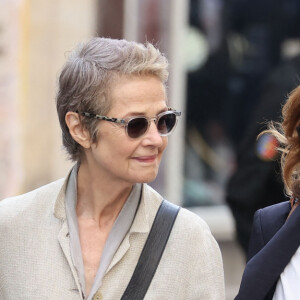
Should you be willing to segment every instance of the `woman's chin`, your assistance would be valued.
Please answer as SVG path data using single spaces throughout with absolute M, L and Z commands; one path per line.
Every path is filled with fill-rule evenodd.
M 139 183 L 149 183 L 155 180 L 157 176 L 158 171 L 152 171 L 154 172 L 150 172 L 147 174 L 143 174 L 143 175 L 138 177 L 136 182 Z

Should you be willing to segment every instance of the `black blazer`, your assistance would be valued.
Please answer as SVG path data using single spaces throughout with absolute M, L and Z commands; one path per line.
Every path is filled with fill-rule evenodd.
M 249 249 L 248 261 L 244 271 L 239 292 L 234 300 L 272 300 L 276 285 L 280 275 L 300 245 L 300 206 L 297 207 L 287 221 L 287 217 L 290 211 L 290 203 L 287 201 L 267 207 L 263 209 L 259 210 L 255 213 Z

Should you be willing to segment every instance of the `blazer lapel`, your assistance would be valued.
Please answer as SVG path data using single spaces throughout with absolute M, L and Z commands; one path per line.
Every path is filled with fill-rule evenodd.
M 148 222 L 149 217 L 147 214 L 147 210 L 145 200 L 144 192 L 143 192 L 140 204 L 135 217 L 132 225 L 129 231 L 126 235 L 119 248 L 116 252 L 112 260 L 112 261 L 107 270 L 106 273 L 110 271 L 125 255 L 129 249 L 132 241 L 139 241 L 139 243 L 144 243 L 149 232 L 151 227 Z
M 60 220 L 61 224 L 62 224 L 57 238 L 60 246 L 72 273 L 74 279 L 76 284 L 77 288 L 76 288 L 82 296 L 82 291 L 77 272 L 73 264 L 71 254 L 69 235 L 69 230 L 66 218 L 65 203 L 65 199 L 67 183 L 69 179 L 72 169 L 64 181 L 64 182 L 54 204 L 54 210 L 53 212 L 55 217 Z M 73 286 L 71 290 L 74 290 Z
M 300 245 L 300 209 L 298 206 L 293 213 L 282 227 L 266 245 L 266 246 L 251 259 L 248 262 L 244 272 L 239 293 L 235 300 L 251 299 L 260 300 L 265 299 L 265 297 L 276 282 L 293 255 Z

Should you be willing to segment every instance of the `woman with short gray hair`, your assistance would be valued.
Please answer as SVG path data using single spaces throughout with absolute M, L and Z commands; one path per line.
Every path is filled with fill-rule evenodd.
M 23 299 L 60 299 L 64 300 L 91 299 L 183 299 L 224 300 L 224 284 L 222 260 L 219 248 L 206 223 L 196 215 L 167 201 L 147 184 L 156 178 L 161 159 L 168 142 L 168 137 L 175 128 L 180 112 L 167 106 L 166 84 L 168 76 L 168 61 L 150 42 L 144 45 L 138 43 L 104 38 L 95 38 L 79 46 L 71 53 L 60 75 L 57 99 L 57 110 L 62 132 L 63 144 L 69 157 L 75 164 L 67 177 L 20 196 L 0 201 L 0 298 L 8 300 Z

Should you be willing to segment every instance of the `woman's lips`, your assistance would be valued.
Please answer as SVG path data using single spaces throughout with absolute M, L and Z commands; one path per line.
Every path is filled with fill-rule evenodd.
M 144 156 L 134 157 L 134 159 L 140 162 L 145 163 L 150 163 L 155 161 L 157 157 L 157 155 L 153 155 L 149 156 Z

